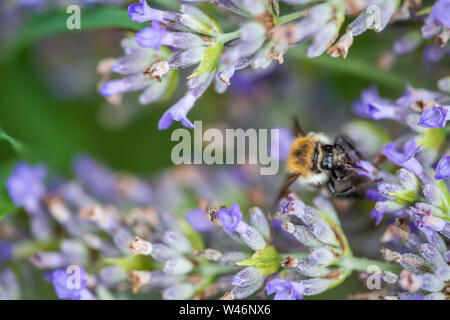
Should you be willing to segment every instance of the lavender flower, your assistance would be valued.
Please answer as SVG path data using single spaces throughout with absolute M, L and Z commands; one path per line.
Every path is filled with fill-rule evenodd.
M 13 171 L 7 181 L 7 188 L 10 196 L 15 205 L 23 207 L 31 213 L 37 213 L 40 209 L 40 202 L 42 198 L 46 193 L 46 189 L 43 181 L 46 176 L 46 168 L 42 165 L 38 165 L 33 167 L 24 162 L 20 162 L 15 166 Z
M 437 166 L 436 171 L 435 178 L 439 180 L 446 179 L 450 177 L 450 156 L 444 156 L 439 162 Z
M 269 296 L 275 293 L 274 300 L 302 300 L 303 296 L 302 294 L 304 290 L 303 284 L 300 282 L 294 282 L 287 280 L 275 279 L 268 282 L 266 286 L 266 292 Z
M 87 288 L 87 282 L 85 278 L 86 274 L 84 269 L 79 266 L 79 274 L 75 275 L 70 275 L 64 270 L 57 270 L 53 271 L 52 276 L 52 282 L 57 295 L 60 299 L 79 300 L 91 300 L 96 298 Z

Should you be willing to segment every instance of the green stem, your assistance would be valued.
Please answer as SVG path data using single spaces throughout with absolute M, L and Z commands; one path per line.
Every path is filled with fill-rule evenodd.
M 218 35 L 217 38 L 217 42 L 219 42 L 223 44 L 227 42 L 231 41 L 240 37 L 240 31 L 238 30 L 233 32 L 227 33 L 223 33 Z
M 341 267 L 350 271 L 367 271 L 368 266 L 376 266 L 385 271 L 398 272 L 402 270 L 401 266 L 394 264 L 387 263 L 369 259 L 355 257 L 351 255 L 346 255 L 339 259 L 335 265 Z M 307 258 L 309 254 L 305 253 L 291 253 L 287 254 L 282 254 L 282 258 L 293 257 L 299 259 Z
M 300 18 L 304 16 L 305 12 L 305 10 L 301 10 L 303 11 L 299 11 L 288 14 L 277 18 L 277 24 L 280 25 L 287 23 Z
M 367 271 L 368 267 L 373 266 L 378 266 L 381 270 L 386 271 L 390 271 L 396 273 L 400 272 L 402 270 L 401 266 L 393 264 L 378 261 L 365 258 L 358 258 L 350 255 L 343 257 L 337 263 L 337 265 L 342 267 L 348 269 L 356 271 Z

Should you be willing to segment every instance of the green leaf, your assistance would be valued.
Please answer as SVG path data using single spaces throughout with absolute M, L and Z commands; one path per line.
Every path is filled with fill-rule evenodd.
M 235 263 L 241 266 L 251 266 L 256 268 L 265 276 L 275 273 L 278 269 L 280 264 L 280 256 L 273 246 L 267 246 L 261 250 L 257 251 L 251 258 Z
M 446 132 L 445 134 L 445 129 L 439 128 L 428 128 L 430 129 L 426 129 L 424 134 L 422 138 L 418 144 L 422 144 L 424 148 L 431 149 L 438 149 L 441 144 L 445 142 Z
M 188 239 L 190 242 L 193 249 L 194 250 L 203 250 L 205 247 L 203 240 L 201 236 L 198 232 L 191 228 L 184 218 L 179 218 L 179 222 L 183 230 L 184 234 Z
M 66 20 L 70 15 L 65 12 L 60 10 L 52 11 L 48 11 L 41 14 L 30 16 L 18 32 L 14 39 L 3 48 L 0 55 L 0 60 L 18 52 L 21 49 L 27 47 L 31 44 L 41 39 L 61 34 L 77 34 L 81 32 L 99 29 L 110 28 L 116 28 L 127 29 L 135 31 L 142 29 L 146 25 L 133 22 L 128 16 L 127 11 L 122 8 L 104 7 L 98 8 L 83 9 L 81 13 L 81 30 L 69 30 L 66 25 Z
M 11 173 L 15 161 L 19 155 L 24 151 L 24 147 L 22 143 L 17 140 L 9 135 L 4 131 L 0 128 L 0 145 L 4 142 L 9 146 L 10 146 L 14 154 L 6 158 L 0 159 L 0 219 L 7 214 L 12 212 L 16 210 L 17 208 L 11 200 L 7 191 L 6 186 L 6 181 Z
M 131 255 L 129 256 L 117 258 L 106 258 L 102 261 L 107 264 L 116 265 L 121 267 L 125 270 L 127 271 L 142 270 L 151 270 L 151 260 L 152 259 L 147 256 L 143 255 Z
M 216 42 L 207 48 L 204 52 L 201 61 L 199 65 L 196 69 L 194 73 L 189 76 L 188 79 L 198 76 L 204 73 L 208 73 L 213 71 L 216 69 L 220 56 L 222 49 L 222 43 Z

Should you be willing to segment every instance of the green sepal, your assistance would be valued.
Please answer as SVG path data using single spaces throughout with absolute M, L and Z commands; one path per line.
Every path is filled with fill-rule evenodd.
M 425 130 L 424 134 L 418 144 L 422 144 L 424 148 L 429 149 L 438 149 L 441 144 L 445 142 L 445 135 L 446 137 L 445 129 L 439 128 L 430 128 Z
M 125 257 L 115 258 L 105 258 L 103 261 L 105 264 L 121 266 L 120 267 L 127 271 L 142 270 L 151 270 L 151 258 L 147 256 L 143 255 L 130 255 Z
M 187 223 L 185 219 L 181 218 L 179 218 L 179 222 L 183 230 L 184 235 L 187 237 L 191 244 L 193 250 L 203 250 L 205 247 L 202 237 L 198 232 L 191 228 L 189 224 Z
M 209 73 L 215 70 L 218 64 L 220 56 L 222 49 L 222 43 L 216 42 L 207 48 L 204 52 L 200 63 L 196 69 L 195 69 L 194 73 L 189 76 L 188 79 L 198 76 L 204 73 Z
M 278 269 L 280 265 L 280 261 L 281 257 L 275 249 L 275 248 L 271 246 L 267 246 L 253 254 L 251 258 L 235 263 L 240 266 L 251 266 L 256 268 L 260 271 L 263 276 L 266 276 L 275 273 Z
M 402 191 L 394 193 L 390 193 L 389 195 L 395 198 L 398 203 L 403 205 L 407 205 L 413 203 L 417 200 L 417 193 L 412 190 L 404 190 L 406 191 Z
M 442 208 L 443 210 L 447 215 L 447 220 L 450 220 L 450 193 L 445 182 L 442 180 L 436 180 L 437 184 L 437 186 L 442 193 L 444 199 L 442 199 L 445 207 Z

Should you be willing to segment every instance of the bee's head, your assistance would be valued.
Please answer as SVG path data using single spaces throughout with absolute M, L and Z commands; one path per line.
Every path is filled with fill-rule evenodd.
M 330 140 L 324 135 L 320 133 L 310 133 L 306 136 L 297 138 L 292 145 L 287 163 L 287 170 L 291 173 L 296 173 L 306 177 L 311 174 L 320 172 L 319 163 L 320 165 L 323 152 L 322 150 L 322 146 L 330 144 Z

